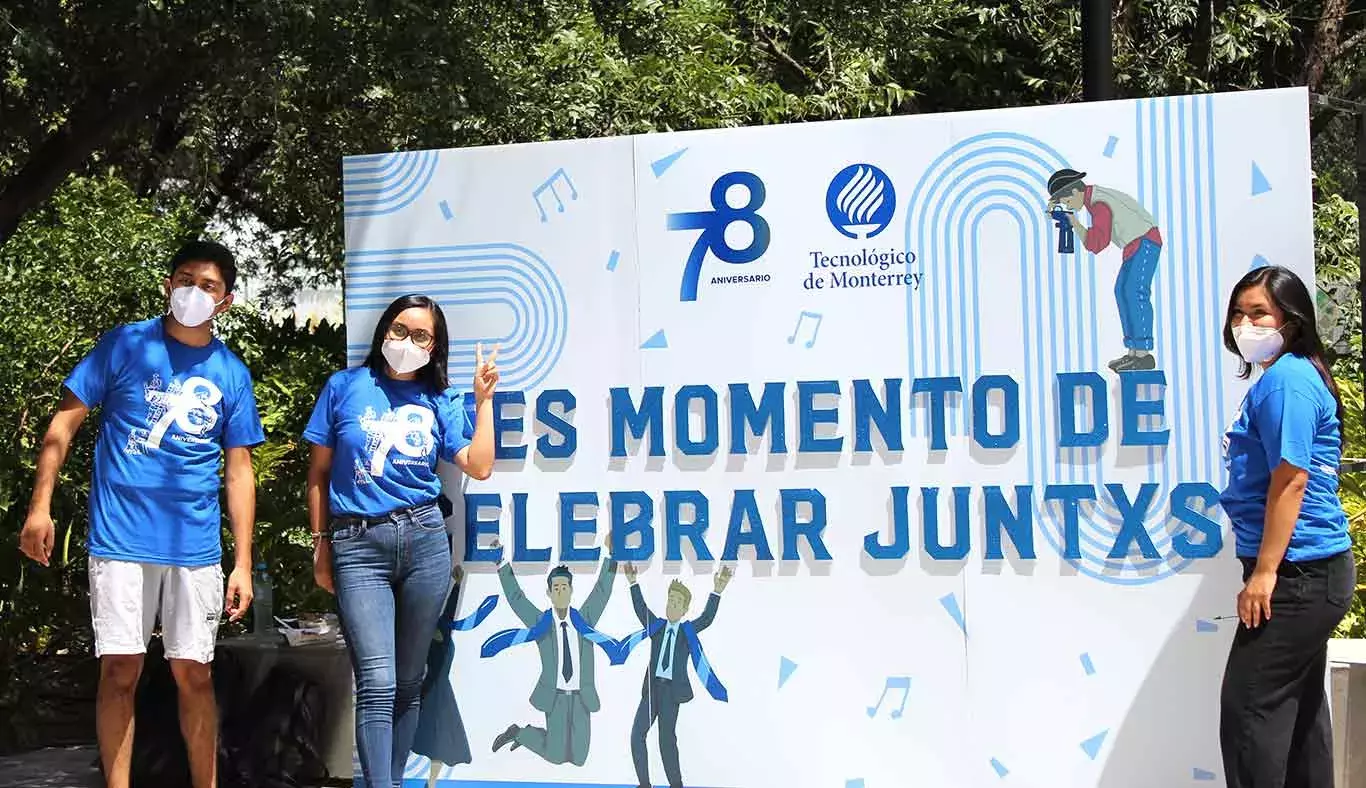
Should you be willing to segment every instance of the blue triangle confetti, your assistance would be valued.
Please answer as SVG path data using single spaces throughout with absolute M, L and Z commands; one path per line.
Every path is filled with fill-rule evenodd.
M 1108 729 L 1082 742 L 1080 746 L 1087 755 L 1093 760 L 1096 758 L 1108 734 Z
M 999 777 L 1003 778 L 1006 777 L 1009 772 L 1007 768 L 998 760 L 996 758 L 992 758 L 990 762 L 991 766 L 995 770 Z
M 689 149 L 683 148 L 651 163 L 651 168 L 653 173 L 656 178 L 661 176 Z
M 1272 190 L 1271 185 L 1254 160 L 1251 166 L 1251 192 L 1252 196 L 1257 196 L 1263 194 Z
M 948 594 L 940 599 L 941 604 L 958 625 L 965 635 L 967 634 L 964 616 L 960 606 L 954 594 Z
M 1086 674 L 1088 675 L 1094 675 L 1096 671 L 1092 660 L 1089 653 L 1083 653 L 1080 657 L 1081 663 Z
M 664 330 L 659 330 L 641 345 L 641 349 L 664 349 L 668 347 L 666 336 Z
M 1265 257 L 1260 254 L 1256 254 L 1253 258 L 1252 262 L 1248 270 L 1253 270 L 1264 267 L 1270 266 L 1271 264 Z
M 863 778 L 857 778 L 855 779 L 850 779 L 846 781 L 846 788 L 864 788 L 865 783 Z
M 796 663 L 784 657 L 780 657 L 780 669 L 778 683 L 778 688 L 781 689 L 798 667 Z
M 1213 781 L 1217 778 L 1213 772 L 1198 768 L 1193 768 L 1193 779 L 1197 781 Z

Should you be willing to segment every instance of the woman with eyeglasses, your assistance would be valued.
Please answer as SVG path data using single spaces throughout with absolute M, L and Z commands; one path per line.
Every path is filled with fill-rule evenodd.
M 496 347 L 486 360 L 478 347 L 473 385 L 477 416 L 472 438 L 466 437 L 468 422 L 460 395 L 448 386 L 448 328 L 441 308 L 427 296 L 409 294 L 390 303 L 376 326 L 369 353 L 363 365 L 334 373 L 322 390 L 303 437 L 313 445 L 307 487 L 309 517 L 314 539 L 314 578 L 319 585 L 335 594 L 356 680 L 356 740 L 366 788 L 393 788 L 402 784 L 405 764 L 417 729 L 421 690 L 430 640 L 440 616 L 452 573 L 451 543 L 438 502 L 442 486 L 436 471 L 438 459 L 456 464 L 468 477 L 488 479 L 494 464 L 492 397 L 498 378 Z
M 1242 359 L 1241 378 L 1257 374 L 1224 439 L 1228 483 L 1220 501 L 1231 522 L 1245 585 L 1236 598 L 1240 623 L 1233 640 L 1222 683 L 1220 733 L 1226 781 L 1229 788 L 1257 788 L 1261 786 L 1333 786 L 1331 717 L 1324 691 L 1328 640 L 1348 609 L 1357 583 L 1347 519 L 1338 495 L 1338 472 L 1342 447 L 1343 406 L 1328 368 L 1315 320 L 1315 304 L 1305 283 L 1288 269 L 1270 265 L 1250 271 L 1232 290 L 1223 333 L 1225 347 Z

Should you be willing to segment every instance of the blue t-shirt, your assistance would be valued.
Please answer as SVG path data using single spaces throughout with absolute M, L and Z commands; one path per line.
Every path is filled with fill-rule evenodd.
M 1308 472 L 1307 487 L 1285 558 L 1293 562 L 1315 560 L 1335 555 L 1350 548 L 1347 519 L 1337 494 L 1341 439 L 1335 400 L 1312 363 L 1305 358 L 1286 353 L 1270 366 L 1250 388 L 1224 440 L 1225 461 L 1230 481 L 1221 496 L 1221 503 L 1233 524 L 1237 557 L 1257 557 L 1264 528 L 1270 474 L 1282 461 Z
M 105 334 L 70 374 L 63 385 L 89 408 L 102 407 L 102 421 L 97 439 L 90 505 L 89 554 L 110 559 L 193 567 L 213 565 L 221 560 L 220 468 L 224 449 L 258 444 L 265 441 L 248 368 L 217 338 L 202 348 L 184 345 L 166 334 L 162 317 L 117 327 Z
M 441 493 L 441 481 L 436 472 L 438 458 L 453 463 L 457 452 L 469 445 L 466 414 L 460 397 L 452 388 L 437 394 L 419 381 L 402 381 L 376 375 L 369 367 L 360 366 L 334 373 L 323 388 L 303 436 L 309 442 L 333 449 L 329 495 L 330 515 L 376 517 L 396 510 L 434 502 Z

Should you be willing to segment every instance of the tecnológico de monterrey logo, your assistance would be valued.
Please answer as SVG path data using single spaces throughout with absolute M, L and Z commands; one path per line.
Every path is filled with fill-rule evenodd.
M 896 210 L 896 195 L 891 179 L 878 167 L 863 162 L 848 166 L 835 175 L 828 187 L 826 195 L 826 212 L 832 224 L 841 234 L 853 239 L 868 239 L 878 236 L 891 222 Z

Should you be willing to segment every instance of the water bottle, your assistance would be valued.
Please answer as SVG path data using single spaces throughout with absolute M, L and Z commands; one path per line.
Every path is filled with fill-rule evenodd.
M 258 637 L 265 638 L 273 637 L 276 633 L 273 611 L 273 590 L 269 574 L 265 563 L 258 563 L 254 574 L 253 583 L 254 596 L 253 605 L 253 634 Z

